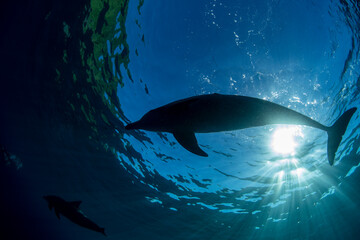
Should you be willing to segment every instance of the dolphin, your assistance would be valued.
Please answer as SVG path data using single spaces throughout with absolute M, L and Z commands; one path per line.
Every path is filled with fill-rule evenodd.
M 343 113 L 335 123 L 329 127 L 325 126 L 314 120 L 302 114 L 290 109 L 268 101 L 251 97 L 235 95 L 225 95 L 214 93 L 215 94 L 200 95 L 176 101 L 155 109 L 148 112 L 138 121 L 129 124 L 125 127 L 127 130 L 136 129 L 141 129 L 151 131 L 172 133 L 177 141 L 186 149 L 191 152 L 200 156 L 209 156 L 198 145 L 195 133 L 203 133 L 229 131 L 274 124 L 305 125 L 323 130 L 328 133 L 328 139 L 327 154 L 330 165 L 333 165 L 336 152 L 352 116 L 358 108 L 352 108 Z
M 54 208 L 56 216 L 60 219 L 60 213 L 71 221 L 81 226 L 97 232 L 99 232 L 106 236 L 104 228 L 99 227 L 98 225 L 93 222 L 84 215 L 79 208 L 81 201 L 73 201 L 69 202 L 57 196 L 48 195 L 43 197 L 48 203 L 48 206 L 51 211 L 53 207 Z

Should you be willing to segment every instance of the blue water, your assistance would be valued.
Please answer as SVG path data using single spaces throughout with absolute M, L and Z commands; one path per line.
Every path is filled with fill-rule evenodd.
M 360 6 L 358 1 L 204 1 L 130 1 L 126 13 L 111 3 L 109 9 L 101 7 L 105 17 L 117 16 L 113 22 L 92 19 L 96 1 L 60 2 L 42 1 L 20 4 L 7 4 L 1 11 L 2 20 L 1 61 L 2 85 L 0 89 L 1 115 L 0 141 L 1 147 L 1 239 L 104 239 L 103 235 L 78 226 L 63 217 L 59 221 L 43 199 L 43 195 L 57 195 L 69 201 L 82 200 L 81 210 L 106 231 L 109 239 L 356 239 L 359 233 L 360 201 L 360 145 L 359 110 L 354 114 L 337 152 L 334 167 L 327 162 L 327 134 L 320 130 L 303 126 L 274 125 L 234 131 L 196 135 L 201 148 L 210 155 L 206 158 L 194 155 L 180 146 L 171 134 L 142 131 L 126 131 L 123 126 L 139 119 L 148 111 L 176 100 L 196 95 L 214 93 L 250 96 L 274 102 L 299 112 L 327 126 L 332 125 L 345 110 L 359 106 L 360 93 L 359 46 Z M 86 31 L 86 23 L 95 22 L 93 31 Z M 121 26 L 121 17 L 127 21 Z

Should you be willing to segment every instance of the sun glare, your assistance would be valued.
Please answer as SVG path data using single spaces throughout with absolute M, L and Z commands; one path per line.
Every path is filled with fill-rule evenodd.
M 272 149 L 276 152 L 285 155 L 295 155 L 295 151 L 298 144 L 297 145 L 296 138 L 298 136 L 303 136 L 300 128 L 296 126 L 291 126 L 293 127 L 285 127 L 277 128 L 274 132 L 272 138 L 272 143 L 271 141 Z

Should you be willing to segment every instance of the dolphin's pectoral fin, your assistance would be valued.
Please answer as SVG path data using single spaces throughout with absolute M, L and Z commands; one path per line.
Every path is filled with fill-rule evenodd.
M 197 140 L 195 136 L 194 132 L 177 132 L 172 134 L 174 135 L 174 136 L 177 141 L 186 149 L 191 152 L 200 156 L 202 156 L 206 157 L 209 155 L 201 149 L 198 145 Z
M 55 208 L 55 213 L 58 218 L 59 220 L 60 218 L 60 214 L 59 213 Z

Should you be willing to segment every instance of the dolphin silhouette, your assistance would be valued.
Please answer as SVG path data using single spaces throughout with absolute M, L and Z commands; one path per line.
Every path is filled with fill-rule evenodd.
M 84 215 L 79 208 L 81 201 L 75 201 L 69 202 L 57 196 L 54 196 L 51 195 L 47 196 L 42 197 L 48 202 L 48 206 L 51 211 L 53 207 L 54 208 L 56 216 L 60 219 L 60 213 L 71 221 L 81 226 L 97 232 L 99 232 L 106 236 L 104 228 L 99 227 L 98 225 L 93 222 Z
M 209 156 L 198 145 L 197 140 L 194 133 L 203 133 L 227 131 L 267 125 L 276 124 L 305 125 L 323 130 L 328 133 L 328 141 L 327 154 L 330 165 L 333 165 L 336 152 L 352 116 L 358 108 L 352 108 L 348 110 L 330 127 L 325 126 L 310 118 L 293 110 L 271 102 L 251 97 L 234 95 L 224 95 L 216 93 L 212 94 L 196 96 L 176 101 L 150 111 L 143 116 L 140 120 L 129 124 L 125 127 L 127 130 L 136 129 L 141 129 L 151 131 L 172 133 L 177 141 L 186 149 L 191 152 L 200 156 Z

